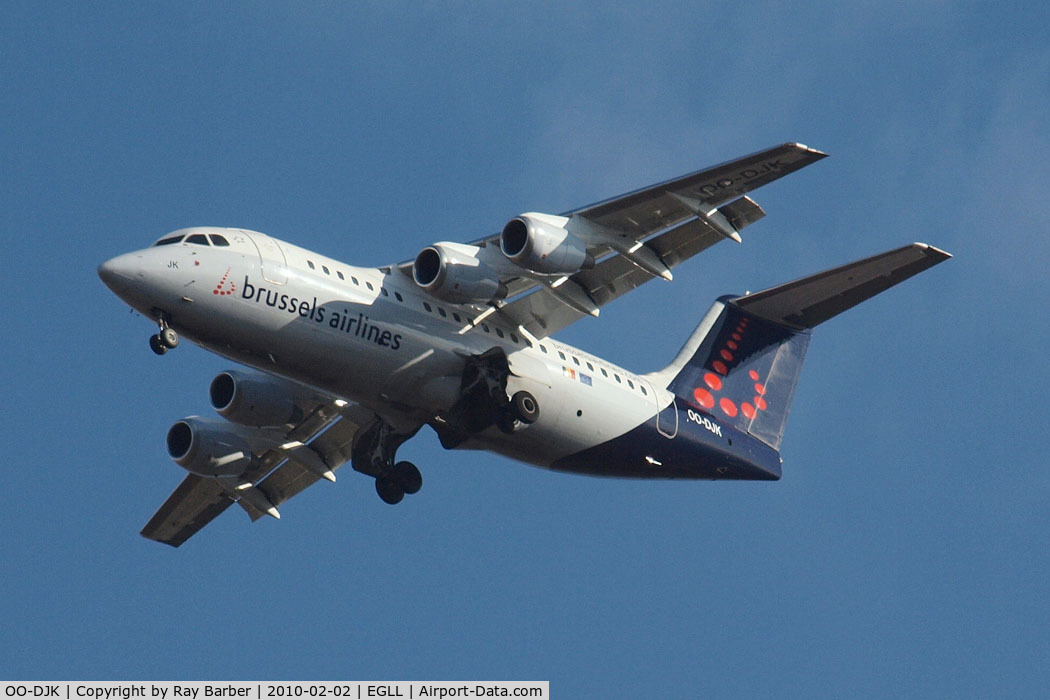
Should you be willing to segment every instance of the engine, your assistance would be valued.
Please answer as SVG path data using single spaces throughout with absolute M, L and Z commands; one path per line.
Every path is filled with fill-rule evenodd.
M 425 248 L 417 255 L 413 265 L 413 277 L 417 285 L 434 296 L 452 303 L 486 302 L 505 297 L 508 289 L 499 279 L 497 274 L 476 257 L 479 250 L 476 246 L 445 242 L 441 242 Z
M 504 255 L 518 266 L 535 273 L 548 275 L 573 274 L 582 269 L 592 268 L 595 263 L 594 258 L 588 254 L 583 242 L 543 215 L 524 214 L 505 224 L 500 236 L 500 246 Z M 551 217 L 562 221 L 561 217 Z
M 267 427 L 298 423 L 304 418 L 305 412 L 291 387 L 280 380 L 259 374 L 225 371 L 216 376 L 211 383 L 209 392 L 212 405 L 221 416 L 237 424 L 254 427 Z
M 252 455 L 251 447 L 243 437 L 197 418 L 191 417 L 177 422 L 169 429 L 166 440 L 168 453 L 176 463 L 192 473 L 205 477 L 235 477 L 244 472 L 251 463 Z

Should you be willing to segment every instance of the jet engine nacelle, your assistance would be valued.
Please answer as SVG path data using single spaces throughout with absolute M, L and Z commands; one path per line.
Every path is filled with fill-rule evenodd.
M 582 269 L 588 269 L 594 266 L 594 258 L 588 254 L 584 243 L 558 224 L 567 221 L 562 217 L 553 217 L 537 214 L 522 214 L 505 225 L 500 236 L 500 248 L 506 257 L 520 267 L 539 274 L 552 275 L 574 274 Z
M 292 388 L 283 381 L 260 374 L 225 371 L 215 377 L 210 386 L 209 392 L 212 405 L 221 416 L 237 424 L 254 427 L 267 427 L 298 423 L 305 417 L 305 410 L 299 403 Z
M 413 277 L 417 285 L 434 296 L 453 303 L 486 302 L 505 297 L 508 290 L 493 270 L 478 258 L 479 248 L 474 246 L 441 241 L 424 249 L 417 255 L 413 264 Z
M 193 474 L 205 477 L 237 477 L 247 469 L 252 460 L 251 446 L 246 438 L 194 417 L 189 417 L 175 423 L 168 431 L 166 440 L 168 454 L 177 464 Z

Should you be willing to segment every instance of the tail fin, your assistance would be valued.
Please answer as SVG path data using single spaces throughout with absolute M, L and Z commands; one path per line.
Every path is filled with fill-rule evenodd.
M 723 297 L 715 305 L 705 321 L 711 324 L 701 338 L 693 337 L 700 342 L 667 387 L 680 399 L 716 416 L 726 423 L 761 440 L 778 451 L 810 336 L 809 330 L 794 330 L 747 312 L 737 306 L 731 297 Z M 704 323 L 697 331 L 704 331 Z
M 673 377 L 666 386 L 680 399 L 692 404 L 779 450 L 791 402 L 813 327 L 918 273 L 951 257 L 946 253 L 923 243 L 916 243 L 750 295 L 739 297 L 723 297 L 715 304 L 673 362 L 659 374 Z

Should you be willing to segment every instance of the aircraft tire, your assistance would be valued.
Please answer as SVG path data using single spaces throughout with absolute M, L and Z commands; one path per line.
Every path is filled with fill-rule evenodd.
M 151 350 L 158 355 L 163 355 L 167 353 L 169 348 L 164 344 L 160 336 L 161 335 L 150 336 L 149 343 Z
M 173 329 L 169 327 L 165 327 L 159 335 L 160 340 L 167 348 L 172 349 L 178 346 L 179 340 L 177 332 Z
M 399 481 L 389 476 L 376 478 L 376 491 L 380 498 L 386 503 L 392 505 L 399 504 L 404 497 L 405 492 Z
M 539 418 L 539 409 L 538 402 L 532 394 L 526 391 L 519 391 L 514 394 L 511 400 L 513 408 L 514 416 L 523 423 L 528 424 L 534 423 Z
M 406 495 L 412 495 L 418 493 L 422 486 L 423 481 L 422 476 L 419 470 L 413 463 L 406 461 L 402 461 L 397 463 L 394 467 L 393 476 Z

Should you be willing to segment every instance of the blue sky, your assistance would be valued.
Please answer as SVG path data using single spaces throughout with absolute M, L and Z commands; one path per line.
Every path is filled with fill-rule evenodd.
M 0 511 L 0 677 L 30 679 L 549 679 L 556 697 L 1043 697 L 1049 673 L 1050 476 L 1045 457 L 1049 283 L 1050 61 L 1045 4 L 927 3 L 639 3 L 598 10 L 589 3 L 44 3 L 7 1 L 0 24 L 0 222 L 4 245 L 2 363 L 5 499 Z M 250 522 L 232 510 L 178 551 L 142 539 L 137 532 L 183 476 L 164 452 L 164 432 L 177 418 L 207 411 L 207 382 L 228 363 L 188 345 L 160 359 L 147 350 L 150 323 L 130 313 L 96 278 L 97 263 L 183 226 L 202 224 L 253 228 L 358 265 L 402 261 L 436 240 L 468 240 L 493 232 L 523 210 L 559 212 L 782 142 L 798 140 L 833 156 L 756 193 L 769 217 L 747 230 L 743 245 L 722 244 L 677 270 L 673 284 L 653 283 L 558 336 L 638 372 L 656 370 L 672 357 L 716 296 L 761 288 L 920 239 L 957 257 L 817 329 L 783 442 L 784 478 L 780 483 L 647 483 L 549 473 L 486 454 L 445 452 L 427 431 L 401 449 L 425 474 L 424 492 L 393 509 L 376 499 L 371 481 L 347 471 L 287 504 L 281 521 Z

